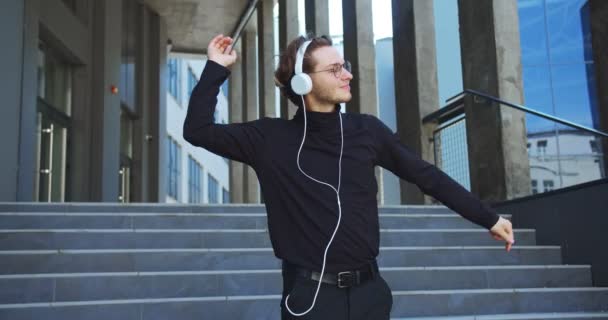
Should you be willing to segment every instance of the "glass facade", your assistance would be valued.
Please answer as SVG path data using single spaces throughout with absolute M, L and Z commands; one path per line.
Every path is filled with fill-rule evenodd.
M 219 194 L 218 186 L 218 182 L 210 173 L 208 176 L 208 203 L 218 203 L 218 192 Z
M 180 94 L 180 66 L 179 59 L 171 58 L 167 62 L 168 72 L 168 90 L 171 95 L 177 101 L 178 105 L 181 103 Z
M 221 89 L 221 91 L 228 100 L 229 98 L 229 90 L 228 79 L 222 84 Z
M 138 47 L 137 42 L 137 27 L 139 20 L 138 5 L 135 1 L 123 0 L 122 4 L 123 8 L 122 23 L 122 34 L 120 76 L 119 87 L 119 93 L 122 105 L 127 107 L 132 112 L 136 112 L 136 81 L 135 77 L 136 71 L 136 60 Z
M 230 203 L 230 196 L 229 191 L 224 188 L 222 188 L 222 203 Z
M 181 146 L 171 137 L 167 135 L 167 149 L 168 153 L 167 157 L 168 161 L 168 167 L 167 192 L 168 196 L 169 196 L 176 200 L 179 200 L 180 188 L 181 161 Z
M 191 203 L 200 203 L 202 199 L 201 198 L 202 194 L 201 185 L 201 176 L 202 166 L 193 158 L 189 155 L 188 167 L 189 165 L 188 175 L 189 173 L 188 184 L 188 201 Z
M 198 79 L 195 74 L 193 70 L 190 67 L 188 70 L 188 99 L 189 99 L 198 81 Z
M 533 109 L 549 114 L 589 127 L 597 127 L 597 119 L 593 119 L 597 111 L 597 98 L 595 90 L 589 16 L 589 8 L 586 0 L 518 0 L 520 28 L 521 53 L 524 89 L 524 104 Z M 584 132 L 531 115 L 526 115 L 532 192 L 544 192 L 601 178 L 603 174 L 601 168 L 602 157 L 592 146 L 598 144 L 595 137 Z

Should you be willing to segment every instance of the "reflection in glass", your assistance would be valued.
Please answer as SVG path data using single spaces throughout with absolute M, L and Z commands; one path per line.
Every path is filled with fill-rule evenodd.
M 132 1 L 123 0 L 123 5 L 121 57 L 119 91 L 122 104 L 127 106 L 130 110 L 135 111 L 135 101 L 136 91 L 135 80 L 137 45 L 137 32 L 136 27 L 138 22 L 137 3 Z
M 589 127 L 593 127 L 590 102 L 591 98 L 588 91 L 586 64 L 572 64 L 570 65 L 557 65 L 552 67 L 554 106 L 555 104 L 555 115 L 573 122 Z
M 524 104 L 533 109 L 589 127 L 597 127 L 597 100 L 589 23 L 589 8 L 586 0 L 518 0 L 524 91 Z M 544 192 L 605 177 L 601 164 L 603 160 L 600 152 L 595 151 L 600 144 L 594 136 L 555 123 L 532 115 L 526 115 L 526 121 L 532 193 Z
M 546 11 L 547 30 L 550 48 L 551 63 L 554 64 L 581 62 L 585 62 L 585 46 L 591 47 L 590 36 L 585 36 L 583 26 L 589 24 L 588 6 L 584 6 L 587 0 L 553 0 L 549 1 L 545 1 Z
M 72 69 L 70 65 L 51 52 L 43 43 L 40 42 L 38 54 L 38 96 L 48 104 L 52 106 L 59 111 L 69 116 L 71 112 L 72 82 Z
M 603 178 L 602 166 L 602 155 L 597 152 L 597 143 L 600 142 L 597 138 L 590 134 L 583 131 L 562 126 L 558 126 L 559 160 L 562 169 L 562 183 L 561 187 L 565 187 Z
M 519 15 L 522 59 L 522 64 L 526 66 L 544 64 L 547 62 L 547 42 L 545 29 L 544 8 L 544 0 L 518 0 L 518 11 Z

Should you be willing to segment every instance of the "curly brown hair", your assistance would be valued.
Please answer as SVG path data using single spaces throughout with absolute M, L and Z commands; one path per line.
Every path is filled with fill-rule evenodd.
M 292 89 L 290 83 L 292 78 L 295 74 L 295 63 L 297 51 L 305 41 L 312 40 L 305 53 L 303 61 L 303 72 L 310 72 L 313 68 L 316 62 L 311 57 L 312 52 L 318 48 L 333 45 L 331 38 L 325 35 L 317 37 L 312 34 L 308 34 L 305 36 L 300 36 L 289 43 L 284 52 L 280 55 L 279 62 L 274 74 L 275 85 L 279 88 L 282 95 L 286 97 L 297 106 L 301 106 L 301 98 Z

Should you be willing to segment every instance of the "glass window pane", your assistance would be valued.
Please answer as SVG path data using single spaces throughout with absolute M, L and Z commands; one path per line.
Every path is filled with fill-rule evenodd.
M 555 107 L 555 115 L 570 121 L 589 127 L 593 126 L 589 93 L 589 88 L 587 80 L 587 71 L 586 64 L 579 64 L 552 66 L 553 87 L 553 91 Z
M 546 1 L 547 23 L 549 38 L 551 59 L 553 63 L 584 62 L 585 56 L 585 45 L 591 46 L 589 42 L 584 39 L 583 25 L 589 23 L 588 16 L 585 5 L 587 0 L 553 0 Z
M 72 67 L 66 62 L 62 60 L 43 44 L 41 44 L 39 49 L 38 86 L 38 94 L 45 102 L 54 108 L 69 116 L 71 115 L 72 81 Z
M 535 67 L 523 67 L 523 74 L 524 96 L 524 105 L 525 105 L 535 110 L 549 114 L 553 114 L 553 103 L 550 79 L 548 66 L 539 66 Z M 552 130 L 554 126 L 554 122 L 530 114 L 526 114 L 526 124 L 528 133 L 541 131 Z
M 544 8 L 543 0 L 518 0 L 518 6 L 522 57 L 522 65 L 542 65 L 548 63 L 547 54 L 547 45 Z

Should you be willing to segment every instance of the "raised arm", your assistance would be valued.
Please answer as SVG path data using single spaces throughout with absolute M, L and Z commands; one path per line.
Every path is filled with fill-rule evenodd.
M 254 166 L 258 151 L 263 145 L 264 138 L 262 127 L 262 120 L 256 120 L 242 123 L 224 124 L 216 124 L 214 120 L 214 113 L 217 102 L 217 97 L 220 87 L 230 74 L 228 67 L 236 61 L 236 53 L 233 49 L 229 55 L 222 52 L 232 42 L 230 38 L 218 35 L 210 43 L 208 49 L 208 59 L 199 81 L 193 90 L 189 101 L 187 114 L 183 127 L 183 138 L 193 145 L 201 147 L 221 156 Z
M 510 222 L 502 218 L 491 208 L 484 203 L 437 167 L 425 161 L 401 142 L 397 134 L 392 132 L 384 123 L 374 116 L 369 115 L 370 129 L 375 137 L 377 157 L 376 164 L 391 171 L 401 178 L 415 184 L 425 193 L 432 196 L 448 207 L 467 219 L 491 231 L 496 239 L 505 239 L 508 243 L 508 251 L 513 241 L 514 243 Z

